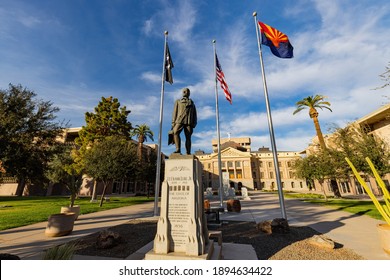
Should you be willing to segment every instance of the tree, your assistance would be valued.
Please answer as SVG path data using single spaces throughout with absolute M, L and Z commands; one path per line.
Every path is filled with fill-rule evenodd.
M 142 160 L 142 147 L 143 143 L 147 141 L 148 138 L 154 141 L 153 137 L 153 133 L 150 129 L 150 127 L 145 124 L 141 124 L 143 125 L 136 125 L 136 126 L 133 130 L 132 135 L 136 136 L 138 140 L 138 155 L 140 160 Z
M 323 150 L 327 149 L 325 143 L 318 119 L 319 114 L 316 108 L 320 108 L 321 110 L 325 108 L 332 112 L 330 108 L 330 103 L 323 100 L 327 97 L 320 95 L 316 95 L 313 97 L 314 96 L 309 96 L 297 102 L 296 103 L 297 109 L 292 113 L 295 114 L 306 108 L 309 108 L 309 115 L 313 120 L 317 136 L 319 140 L 320 145 Z
M 45 101 L 35 98 L 38 96 L 32 91 L 24 88 L 20 85 L 17 86 L 10 84 L 8 90 L 0 90 L 0 158 L 3 167 L 9 176 L 16 176 L 18 183 L 16 195 L 22 196 L 26 182 L 31 182 L 43 180 L 46 167 L 48 162 L 57 151 L 57 144 L 56 139 L 62 132 L 65 126 L 55 121 L 59 108 L 53 106 L 52 101 Z
M 334 165 L 332 164 L 332 160 L 329 153 L 326 151 L 321 151 L 320 153 L 307 156 L 309 157 L 299 159 L 294 162 L 294 168 L 296 176 L 299 178 L 308 180 L 312 182 L 316 180 L 319 182 L 325 198 L 325 201 L 327 201 L 327 197 L 325 188 L 324 184 L 325 180 L 332 177 L 335 172 Z
M 94 110 L 94 113 L 88 112 L 85 115 L 86 124 L 79 132 L 79 136 L 76 140 L 76 144 L 83 147 L 87 147 L 92 144 L 97 140 L 101 139 L 108 136 L 122 136 L 129 139 L 131 135 L 132 125 L 127 118 L 131 111 L 126 110 L 126 106 L 120 107 L 120 103 L 117 98 L 109 97 L 102 97 L 98 105 Z
M 142 164 L 139 165 L 137 179 L 142 182 L 146 182 L 148 187 L 147 191 L 148 199 L 150 194 L 150 190 L 149 186 L 155 182 L 156 171 L 157 163 L 157 153 L 153 152 L 148 153 L 146 157 L 143 158 Z
M 355 124 L 351 124 L 343 128 L 334 128 L 333 137 L 331 143 L 333 144 L 325 150 L 322 150 L 315 154 L 299 160 L 295 162 L 294 166 L 297 177 L 309 180 L 318 180 L 325 195 L 326 195 L 323 185 L 325 180 L 329 179 L 336 197 L 339 193 L 338 188 L 332 184 L 332 180 L 337 185 L 336 179 L 350 179 L 353 174 L 351 169 L 345 160 L 347 156 L 354 165 L 358 171 L 367 175 L 369 174 L 373 176 L 372 171 L 366 163 L 365 157 L 369 157 L 378 168 L 377 170 L 380 176 L 390 172 L 390 168 L 389 164 L 390 158 L 390 150 L 388 145 L 380 138 L 372 134 L 367 133 L 367 129 Z
M 376 89 L 386 88 L 384 87 L 390 86 L 390 63 L 389 61 L 388 66 L 386 66 L 386 71 L 380 75 L 378 75 L 382 78 L 381 79 L 385 81 L 385 84 L 381 86 L 378 88 Z
M 334 153 L 338 152 L 339 154 L 338 161 L 338 168 L 343 170 L 346 174 L 350 175 L 354 174 L 345 160 L 345 157 L 348 157 L 354 165 L 358 171 L 366 174 L 370 174 L 373 176 L 372 171 L 366 163 L 365 158 L 369 157 L 375 166 L 380 176 L 382 176 L 390 172 L 390 167 L 389 163 L 390 159 L 390 147 L 383 139 L 373 134 L 369 133 L 369 127 L 351 124 L 350 124 L 344 128 L 335 128 L 334 133 L 335 138 L 334 141 L 335 144 Z
M 127 177 L 136 171 L 138 164 L 135 145 L 123 137 L 110 136 L 95 142 L 93 146 L 86 151 L 84 161 L 86 174 L 104 183 L 103 191 L 100 202 L 100 208 L 102 205 L 105 194 L 108 184 L 113 182 L 113 180 Z
M 74 151 L 75 155 L 75 159 L 78 164 L 83 165 L 83 162 L 86 151 L 99 141 L 106 137 L 113 136 L 123 137 L 129 140 L 131 139 L 132 124 L 127 120 L 130 111 L 126 109 L 126 106 L 121 107 L 120 103 L 117 98 L 115 98 L 111 97 L 102 97 L 101 100 L 95 108 L 93 112 L 86 112 L 85 117 L 86 124 L 79 132 L 79 136 L 75 141 L 79 148 Z M 92 201 L 96 199 L 96 192 L 97 178 L 93 178 L 95 179 Z
M 62 152 L 55 155 L 48 165 L 48 169 L 46 171 L 46 176 L 51 182 L 64 184 L 71 194 L 70 199 L 70 207 L 74 206 L 75 199 L 81 187 L 82 183 L 82 176 L 83 172 L 82 167 L 77 164 L 74 160 L 71 153 L 71 147 L 64 145 Z

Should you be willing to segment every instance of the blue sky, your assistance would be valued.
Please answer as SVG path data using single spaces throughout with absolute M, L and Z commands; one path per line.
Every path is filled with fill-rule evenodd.
M 305 97 L 317 94 L 326 95 L 333 111 L 319 111 L 320 125 L 325 134 L 333 124 L 342 126 L 369 113 L 388 102 L 389 89 L 371 90 L 385 83 L 379 77 L 390 60 L 390 2 L 386 0 L 336 0 L 332 1 L 314 0 L 279 1 L 219 0 L 174 1 L 162 0 L 97 0 L 93 1 L 81 0 L 0 0 L 0 88 L 7 89 L 9 83 L 22 85 L 36 92 L 39 98 L 51 101 L 61 109 L 57 119 L 69 120 L 72 127 L 84 126 L 84 113 L 93 110 L 103 96 L 114 96 L 131 111 L 129 119 L 133 125 L 147 123 L 155 133 L 155 144 L 158 139 L 162 65 L 165 29 L 169 31 L 168 41 L 174 64 L 172 85 L 165 83 L 163 130 L 163 152 L 170 154 L 174 148 L 166 146 L 174 99 L 181 97 L 181 88 L 190 87 L 191 97 L 197 106 L 199 123 L 194 132 L 192 150 L 211 151 L 211 139 L 216 137 L 213 46 L 212 39 L 216 40 L 217 53 L 233 97 L 232 106 L 225 99 L 218 85 L 221 137 L 251 137 L 253 150 L 270 144 L 253 13 L 257 11 L 258 19 L 287 34 L 294 48 L 294 59 L 280 59 L 272 55 L 267 46 L 262 47 L 276 142 L 278 150 L 301 151 L 308 145 L 315 134 L 314 127 L 307 110 L 294 115 L 295 103 Z

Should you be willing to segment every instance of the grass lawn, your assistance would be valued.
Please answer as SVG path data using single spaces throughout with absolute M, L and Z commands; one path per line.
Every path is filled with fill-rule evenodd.
M 367 215 L 373 218 L 380 220 L 384 220 L 384 218 L 382 217 L 372 201 L 352 199 L 334 198 L 329 198 L 326 202 L 322 195 L 312 194 L 284 193 L 285 198 L 296 198 L 307 202 L 319 204 L 323 206 L 331 207 L 340 210 L 345 211 L 359 215 Z
M 18 227 L 44 221 L 46 221 L 51 214 L 59 213 L 62 206 L 69 206 L 69 197 L 17 197 L 13 196 L 1 197 L 0 195 L 0 230 Z M 99 207 L 99 203 L 90 203 L 90 197 L 80 198 L 76 199 L 75 205 L 80 205 L 80 214 L 84 214 L 121 207 L 142 203 L 150 201 L 154 201 L 154 197 L 149 198 L 145 197 L 111 197 L 109 202 L 104 202 L 102 207 Z

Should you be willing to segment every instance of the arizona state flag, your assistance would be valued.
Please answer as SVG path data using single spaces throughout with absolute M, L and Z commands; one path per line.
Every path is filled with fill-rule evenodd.
M 290 43 L 287 35 L 272 27 L 259 21 L 258 23 L 260 27 L 262 44 L 269 46 L 272 53 L 276 56 L 282 58 L 293 58 L 293 47 Z

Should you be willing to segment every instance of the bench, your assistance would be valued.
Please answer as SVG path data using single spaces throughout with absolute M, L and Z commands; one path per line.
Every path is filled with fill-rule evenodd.
M 218 245 L 221 246 L 222 246 L 222 232 L 220 231 L 210 231 L 209 229 L 208 233 L 209 239 L 217 239 Z
M 219 224 L 220 222 L 220 214 L 218 213 L 222 213 L 224 212 L 224 208 L 222 207 L 209 207 L 211 208 L 206 208 L 204 209 L 206 214 L 215 214 L 216 220 L 215 218 L 215 222 Z

